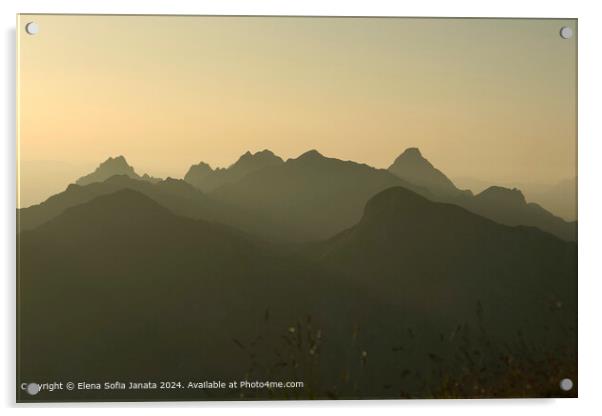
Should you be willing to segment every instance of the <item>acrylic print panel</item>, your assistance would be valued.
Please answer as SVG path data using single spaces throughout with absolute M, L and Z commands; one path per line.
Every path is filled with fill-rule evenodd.
M 19 401 L 90 401 L 577 397 L 576 20 L 282 17 L 22 15 L 18 19 L 18 351 L 17 397 Z

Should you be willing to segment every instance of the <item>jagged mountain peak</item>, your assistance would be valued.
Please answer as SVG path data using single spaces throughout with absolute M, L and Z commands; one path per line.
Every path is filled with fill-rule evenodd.
M 198 181 L 200 181 L 207 176 L 214 172 L 210 165 L 202 161 L 197 164 L 190 167 L 185 176 L 184 180 L 192 184 Z
M 255 153 L 248 151 L 241 155 L 238 160 L 227 168 L 217 168 L 214 170 L 207 164 L 202 162 L 197 165 L 193 165 L 186 174 L 184 180 L 199 189 L 205 192 L 209 192 L 226 184 L 235 182 L 241 179 L 245 176 L 258 170 L 283 163 L 283 160 L 268 149 L 264 149 Z
M 122 155 L 119 155 L 115 157 L 111 157 L 107 158 L 103 164 L 106 163 L 114 162 L 115 163 L 119 163 L 123 164 L 128 165 L 126 158 Z
M 392 173 L 400 178 L 416 185 L 427 189 L 437 195 L 445 195 L 456 194 L 461 192 L 447 176 L 433 166 L 421 153 L 417 147 L 409 147 L 393 161 L 395 162 L 387 169 Z
M 416 157 L 423 158 L 423 157 L 418 147 L 409 147 L 399 156 L 402 157 Z
M 80 178 L 75 182 L 79 185 L 86 185 L 97 182 L 103 182 L 112 177 L 118 175 L 125 175 L 131 178 L 155 183 L 161 180 L 160 178 L 153 177 L 145 173 L 145 174 L 141 176 L 135 172 L 134 168 L 128 164 L 126 158 L 122 155 L 114 157 L 109 157 L 104 161 L 91 173 Z
M 249 151 L 245 152 L 238 160 L 235 164 L 233 164 L 230 168 L 237 166 L 243 163 L 256 163 L 268 165 L 271 164 L 281 163 L 282 159 L 271 151 L 267 149 L 253 153 Z
M 195 165 L 192 165 L 190 169 L 194 169 L 200 171 L 204 171 L 209 172 L 213 171 L 213 168 L 207 163 L 202 161 Z
M 101 163 L 93 172 L 78 179 L 76 183 L 80 185 L 86 185 L 95 182 L 102 182 L 116 175 L 126 175 L 130 177 L 139 179 L 141 178 L 135 171 L 133 167 L 128 164 L 124 156 L 121 155 L 116 157 L 110 157 Z
M 401 164 L 423 165 L 428 168 L 434 169 L 433 165 L 423 156 L 419 148 L 415 147 L 408 148 L 397 157 L 394 162 L 390 169 Z
M 125 170 L 134 171 L 133 167 L 129 165 L 126 159 L 123 155 L 121 155 L 114 157 L 110 157 L 101 163 L 97 169 L 116 168 L 120 168 Z

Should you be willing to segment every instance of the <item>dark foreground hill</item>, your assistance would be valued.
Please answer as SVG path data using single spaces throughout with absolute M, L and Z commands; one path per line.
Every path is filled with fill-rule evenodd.
M 359 224 L 322 244 L 320 262 L 344 273 L 356 282 L 370 276 L 374 292 L 390 298 L 393 285 L 397 285 L 396 297 L 402 304 L 415 306 L 420 315 L 438 315 L 446 309 L 436 306 L 451 304 L 456 311 L 450 315 L 447 310 L 437 319 L 443 319 L 458 313 L 456 308 L 473 307 L 469 302 L 461 302 L 467 296 L 504 309 L 510 329 L 521 320 L 520 316 L 535 298 L 551 307 L 560 304 L 572 310 L 576 307 L 576 281 L 573 277 L 576 271 L 576 244 L 568 243 L 532 227 L 507 227 L 473 214 L 462 208 L 451 204 L 435 203 L 401 187 L 384 190 L 369 201 Z M 518 316 L 514 315 L 514 308 L 524 301 Z M 382 288 L 386 288 L 387 293 L 380 293 Z
M 558 377 L 576 377 L 576 246 L 532 228 L 502 226 L 453 205 L 435 203 L 397 186 L 380 193 L 369 201 L 359 224 L 329 240 L 292 248 L 266 245 L 227 226 L 178 216 L 138 191 L 124 190 L 98 197 L 68 209 L 45 224 L 18 235 L 19 347 L 18 368 L 20 380 L 52 381 L 87 380 L 91 382 L 167 380 L 294 380 L 306 383 L 302 389 L 264 390 L 175 389 L 166 392 L 106 391 L 53 392 L 31 397 L 35 400 L 109 398 L 113 399 L 320 398 L 545 396 L 558 394 Z

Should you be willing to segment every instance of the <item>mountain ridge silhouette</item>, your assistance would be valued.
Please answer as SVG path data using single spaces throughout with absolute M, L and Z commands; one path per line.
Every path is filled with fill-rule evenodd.
M 179 214 L 194 218 L 202 218 L 231 225 L 269 240 L 306 241 L 327 238 L 354 224 L 360 218 L 365 202 L 378 192 L 388 187 L 401 185 L 433 200 L 452 203 L 503 224 L 535 226 L 568 241 L 576 241 L 577 222 L 569 223 L 554 215 L 535 203 L 527 203 L 519 190 L 493 186 L 476 195 L 457 189 L 447 177 L 424 158 L 418 148 L 409 148 L 400 155 L 388 170 L 377 169 L 364 164 L 326 157 L 313 149 L 285 162 L 268 150 L 255 153 L 247 152 L 228 168 L 214 170 L 206 164 L 195 165 L 199 175 L 208 175 L 202 183 L 195 182 L 192 166 L 185 180 L 168 178 L 163 180 L 138 175 L 122 156 L 104 161 L 95 172 L 79 179 L 77 183 L 86 183 L 94 188 L 78 190 L 71 184 L 63 194 L 57 194 L 41 204 L 19 210 L 19 230 L 31 229 L 61 212 L 66 207 L 120 187 L 130 187 L 143 191 Z M 124 180 L 100 179 L 116 170 L 132 180 L 144 181 L 157 186 L 153 188 Z M 401 167 L 405 177 L 426 179 L 418 181 L 423 187 L 395 175 Z M 202 192 L 196 190 L 203 187 L 212 191 Z

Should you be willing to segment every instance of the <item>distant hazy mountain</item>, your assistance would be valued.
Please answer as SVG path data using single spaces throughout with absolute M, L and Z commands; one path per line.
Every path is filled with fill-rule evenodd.
M 525 189 L 528 199 L 536 201 L 556 214 L 571 222 L 577 219 L 577 177 L 565 179 L 549 186 L 541 185 L 532 185 Z
M 449 379 L 463 379 L 468 372 L 479 374 L 478 385 L 492 389 L 482 393 L 468 387 L 463 397 L 504 395 L 500 380 L 510 376 L 513 385 L 533 384 L 530 390 L 518 389 L 526 397 L 558 391 L 557 371 L 572 374 L 576 344 L 576 300 L 577 279 L 576 246 L 534 228 L 503 226 L 452 204 L 434 203 L 400 186 L 382 191 L 369 200 L 358 224 L 326 241 L 296 247 L 264 245 L 226 226 L 181 217 L 139 192 L 127 189 L 98 197 L 67 209 L 47 223 L 18 235 L 20 378 L 35 379 L 44 375 L 50 379 L 135 380 L 197 379 L 199 373 L 213 379 L 280 379 L 294 374 L 308 385 L 297 393 L 303 398 L 354 397 L 374 398 L 423 397 L 446 393 Z M 164 392 L 165 397 L 210 398 L 240 397 L 228 390 L 211 391 L 177 390 Z M 304 172 L 307 164 L 330 171 L 331 161 L 312 152 L 291 162 Z M 87 391 L 78 392 L 80 398 L 140 398 L 138 391 Z M 260 389 L 245 397 L 270 398 L 275 393 Z M 345 170 L 367 169 L 351 164 Z M 69 392 L 59 391 L 53 397 L 60 398 Z M 52 310 L 51 319 L 40 319 Z
M 18 171 L 19 178 L 18 189 L 18 195 L 19 199 L 17 202 L 19 208 L 27 207 L 41 202 L 53 195 L 65 189 L 66 184 L 73 182 L 74 178 L 80 177 L 83 174 L 91 171 L 95 165 L 94 163 L 90 164 L 83 162 L 67 162 L 57 161 L 31 160 L 19 160 Z
M 520 190 L 493 186 L 488 188 L 473 198 L 468 198 L 458 203 L 462 206 L 476 213 L 506 225 L 526 225 L 533 226 L 553 234 L 567 241 L 576 241 L 577 237 L 577 222 L 568 222 L 554 215 L 536 203 L 527 203 L 524 196 Z
M 245 176 L 255 171 L 268 167 L 282 164 L 283 160 L 268 150 L 264 150 L 254 154 L 247 152 L 238 159 L 234 164 L 227 168 L 218 168 L 214 170 L 207 164 L 202 162 L 196 165 L 191 166 L 184 179 L 185 181 L 206 192 L 213 190 L 225 184 L 233 183 L 241 179 Z
M 423 187 L 429 190 L 431 194 L 431 200 L 454 203 L 480 215 L 484 216 L 505 225 L 521 225 L 534 226 L 569 241 L 575 241 L 577 237 L 577 225 L 554 215 L 536 203 L 527 203 L 521 191 L 517 189 L 512 189 L 496 186 L 490 187 L 474 197 L 472 192 L 459 190 L 446 176 L 423 157 L 417 148 L 409 148 L 396 159 L 389 169 L 390 172 L 407 181 Z
M 567 178 L 552 184 L 529 182 L 503 182 L 488 181 L 467 177 L 457 178 L 465 187 L 469 188 L 476 193 L 480 193 L 494 183 L 509 189 L 517 188 L 521 190 L 528 202 L 536 202 L 555 215 L 560 217 L 566 221 L 572 222 L 577 220 L 577 178 Z
M 441 196 L 455 196 L 462 193 L 466 193 L 470 194 L 470 191 L 460 191 L 447 176 L 437 169 L 426 159 L 422 155 L 418 148 L 408 148 L 400 155 L 388 169 L 390 172 L 406 181 L 427 189 L 436 197 Z
M 75 183 L 79 185 L 86 185 L 97 182 L 102 182 L 111 177 L 117 175 L 124 175 L 136 179 L 145 180 L 151 182 L 157 182 L 161 179 L 152 177 L 146 174 L 141 176 L 136 173 L 133 167 L 129 165 L 123 156 L 118 156 L 114 158 L 110 157 L 99 165 L 94 172 L 80 178 Z
M 311 150 L 294 159 L 259 170 L 244 177 L 240 180 L 223 186 L 210 193 L 210 197 L 250 211 L 260 213 L 270 219 L 276 227 L 282 227 L 292 230 L 291 240 L 298 241 L 327 238 L 357 222 L 361 216 L 366 201 L 377 193 L 391 186 L 405 186 L 422 192 L 426 191 L 399 178 L 387 171 L 354 162 L 325 157 L 315 150 Z

